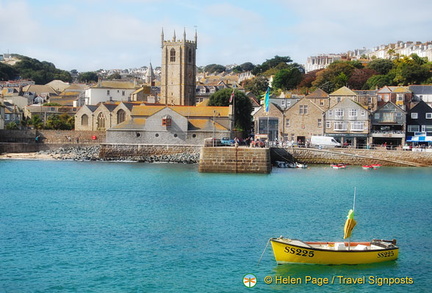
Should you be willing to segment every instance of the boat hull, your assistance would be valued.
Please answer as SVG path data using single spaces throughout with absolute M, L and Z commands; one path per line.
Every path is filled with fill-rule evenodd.
M 315 248 L 303 242 L 306 245 L 294 245 L 277 238 L 270 239 L 272 246 L 275 258 L 278 264 L 291 263 L 316 264 L 329 265 L 356 264 L 365 264 L 391 261 L 398 258 L 398 247 L 386 248 L 375 250 L 354 250 L 354 246 L 348 250 L 332 250 Z M 366 243 L 353 243 L 353 245 L 369 244 L 365 242 Z

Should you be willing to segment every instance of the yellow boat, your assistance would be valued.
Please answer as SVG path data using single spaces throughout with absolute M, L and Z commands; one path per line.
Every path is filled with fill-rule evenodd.
M 382 262 L 394 260 L 398 258 L 398 252 L 399 248 L 396 245 L 396 240 L 373 240 L 370 242 L 304 242 L 300 240 L 281 237 L 277 238 L 271 238 L 270 240 L 275 258 L 278 264 L 292 263 L 315 264 L 333 265 L 350 264 L 365 264 Z
M 290 263 L 319 264 L 330 265 L 353 264 L 365 264 L 383 262 L 397 260 L 399 249 L 396 245 L 396 240 L 379 240 L 375 239 L 369 242 L 304 242 L 300 240 L 281 237 L 270 239 L 277 264 Z M 350 238 L 352 234 L 353 228 L 357 225 L 354 219 L 355 199 L 355 189 L 354 192 L 354 200 L 353 209 L 349 210 L 344 227 L 344 239 Z

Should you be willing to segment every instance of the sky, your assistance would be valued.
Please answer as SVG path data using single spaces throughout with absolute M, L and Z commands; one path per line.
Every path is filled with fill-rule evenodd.
M 123 69 L 147 66 L 151 63 L 155 67 L 161 65 L 161 32 L 163 28 L 166 41 L 172 39 L 175 31 L 177 39 L 182 39 L 184 30 L 188 40 L 193 40 L 196 29 L 198 37 L 197 65 L 219 64 L 223 65 L 248 63 L 259 64 L 276 56 L 288 56 L 296 63 L 305 64 L 307 57 L 323 54 L 340 53 L 363 48 L 370 48 L 399 41 L 432 41 L 432 0 L 364 0 L 360 1 L 340 0 L 174 0 L 0 0 L 0 53 L 14 53 L 53 63 L 58 69 L 69 70 L 75 69 L 80 72 L 93 71 L 100 69 Z

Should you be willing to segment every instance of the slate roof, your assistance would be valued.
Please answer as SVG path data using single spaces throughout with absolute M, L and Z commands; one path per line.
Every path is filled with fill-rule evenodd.
M 323 90 L 319 88 L 317 89 L 305 97 L 310 99 L 313 98 L 320 99 L 329 98 L 329 95 Z
M 185 117 L 213 117 L 215 111 L 222 116 L 228 116 L 229 112 L 229 107 L 211 107 L 181 106 L 167 106 L 163 105 L 159 106 L 149 106 L 141 105 L 133 107 L 132 112 L 132 116 L 150 116 L 163 109 L 167 107 Z
M 425 94 L 430 95 L 432 95 L 432 85 L 412 85 L 408 87 L 414 94 L 419 95 Z
M 356 93 L 351 90 L 345 86 L 341 88 L 328 95 L 333 96 L 356 96 Z

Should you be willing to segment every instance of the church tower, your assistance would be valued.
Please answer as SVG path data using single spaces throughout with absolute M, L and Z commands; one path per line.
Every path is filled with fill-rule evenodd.
M 196 77 L 196 60 L 197 38 L 197 33 L 195 30 L 195 41 L 186 40 L 186 33 L 184 30 L 183 40 L 177 40 L 175 33 L 171 41 L 164 40 L 164 33 L 162 29 L 161 40 L 162 55 L 161 78 L 161 90 L 159 103 L 167 105 L 184 105 L 188 106 L 195 105 Z

